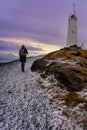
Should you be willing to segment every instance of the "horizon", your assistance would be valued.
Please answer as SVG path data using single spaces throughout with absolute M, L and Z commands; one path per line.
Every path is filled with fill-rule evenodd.
M 73 11 L 73 6 L 74 0 L 67 0 L 67 2 L 62 0 L 43 0 L 45 1 L 37 0 L 28 1 L 24 2 L 23 0 L 11 0 L 5 1 L 1 0 L 0 3 L 0 51 L 0 56 L 17 56 L 18 58 L 18 52 L 21 45 L 24 44 L 28 50 L 29 52 L 29 56 L 34 56 L 44 54 L 46 54 L 50 52 L 58 50 L 66 46 L 66 41 L 68 26 L 68 17 Z M 84 44 L 84 49 L 87 49 L 87 45 L 86 44 L 87 40 L 86 33 L 86 25 L 87 27 L 86 18 L 86 13 L 87 9 L 86 7 L 87 1 L 83 2 L 81 1 L 83 0 L 77 0 L 76 3 L 76 13 L 78 21 L 77 23 L 78 27 L 78 44 L 80 47 L 83 42 Z

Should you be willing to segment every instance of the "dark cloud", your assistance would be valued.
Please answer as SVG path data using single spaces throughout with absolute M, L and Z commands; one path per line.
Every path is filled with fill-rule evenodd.
M 20 45 L 11 44 L 13 43 L 5 42 L 0 40 L 0 50 L 17 50 L 19 46 Z
M 1 41 L 0 39 L 0 50 L 4 51 L 9 50 L 17 50 L 19 47 L 19 45 L 10 43 L 5 41 Z
M 13 44 L 13 42 L 1 41 L 0 39 L 0 50 L 3 51 L 18 51 L 21 46 L 17 44 Z M 27 49 L 33 51 L 42 51 L 42 49 L 34 47 L 28 46 L 26 46 Z

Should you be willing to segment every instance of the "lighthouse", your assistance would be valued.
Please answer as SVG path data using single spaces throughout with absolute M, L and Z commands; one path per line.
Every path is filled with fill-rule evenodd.
M 69 16 L 68 21 L 68 30 L 67 37 L 66 46 L 68 47 L 73 45 L 77 45 L 77 18 L 75 10 L 75 1 L 74 4 L 73 8 L 74 7 L 73 9 L 73 13 Z

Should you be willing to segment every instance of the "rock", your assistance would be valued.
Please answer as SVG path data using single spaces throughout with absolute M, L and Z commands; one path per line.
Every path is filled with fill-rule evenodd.
M 42 72 L 46 69 L 45 68 L 47 62 L 46 61 L 42 59 L 39 59 L 35 61 L 31 67 L 32 72 L 33 71 L 37 71 Z
M 47 74 L 49 75 L 54 74 L 55 77 L 63 86 L 64 87 L 60 86 L 61 87 L 64 89 L 65 88 L 69 91 L 79 91 L 83 89 L 85 85 L 85 80 L 87 83 L 87 69 L 84 68 L 83 70 L 83 67 L 75 66 L 71 66 L 64 64 L 59 64 L 55 66 L 53 65 L 54 66 L 49 66 L 47 70 L 46 71 Z
M 84 79 L 82 74 L 79 70 L 79 73 L 78 70 L 76 68 L 72 67 L 61 67 L 61 69 L 57 70 L 56 68 L 57 71 L 54 72 L 55 77 L 60 83 L 64 85 L 64 87 L 66 87 L 68 91 L 79 91 L 83 89 L 84 87 Z
M 76 56 L 81 56 L 81 54 L 79 50 L 75 50 L 75 52 L 74 50 L 72 54 Z

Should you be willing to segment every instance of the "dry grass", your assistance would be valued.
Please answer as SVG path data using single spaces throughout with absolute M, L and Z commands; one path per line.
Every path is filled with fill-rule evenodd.
M 42 73 L 40 74 L 41 78 L 47 78 L 47 77 L 46 73 Z
M 81 57 L 85 57 L 82 59 L 86 59 L 82 62 L 86 62 L 84 63 L 87 64 L 87 50 L 82 50 L 82 49 L 78 51 L 82 54 L 80 55 L 82 56 L 77 56 L 73 54 L 73 50 L 67 50 L 63 49 L 61 50 L 57 50 L 59 51 L 52 52 L 45 56 L 44 58 L 48 59 L 52 58 L 50 59 L 60 58 L 64 58 L 66 60 L 75 60 L 80 57 L 83 56 Z
M 48 93 L 51 89 L 53 92 L 54 87 L 55 86 L 48 86 L 47 89 Z
M 87 59 L 83 59 L 83 62 L 86 66 L 87 64 Z
M 50 53 L 44 57 L 47 58 L 54 58 L 52 59 L 59 58 L 65 58 L 67 61 L 67 59 L 72 60 L 74 60 L 78 57 L 73 55 L 72 54 L 67 52 L 66 50 L 61 50 L 63 51 L 58 51 Z
M 56 107 L 56 105 L 59 101 L 60 100 L 64 100 L 65 96 L 61 94 L 58 92 L 59 93 L 54 93 L 53 97 L 50 99 L 49 100 L 49 104 Z
M 87 101 L 84 106 L 84 108 L 87 112 Z
M 73 68 L 79 72 L 85 74 L 87 74 L 87 68 L 78 66 L 74 66 Z
M 79 77 L 83 83 L 87 83 L 87 68 L 78 66 L 79 67 L 75 67 L 75 71 L 79 72 L 75 74 L 77 74 L 77 77 Z M 85 85 L 84 86 L 85 88 Z
M 57 93 L 53 96 L 54 101 L 56 99 L 64 99 L 66 97 L 62 95 L 63 94 Z
M 87 58 L 87 50 L 82 50 L 80 51 L 83 57 Z
M 86 103 L 87 101 L 86 99 L 82 97 L 78 94 L 75 92 L 71 92 L 67 94 L 64 100 L 65 100 L 65 105 L 74 107 L 78 105 L 80 103 Z
M 73 66 L 72 68 L 71 66 L 71 71 L 77 72 L 75 74 L 78 79 L 80 79 L 80 84 L 82 84 L 83 88 L 86 86 L 87 86 L 87 68 L 78 66 Z
M 82 97 L 78 94 L 75 92 L 70 92 L 66 95 L 63 95 L 59 93 L 55 93 L 51 99 L 49 100 L 49 104 L 53 106 L 56 106 L 57 102 L 59 102 L 59 99 L 61 101 L 65 101 L 61 103 L 63 104 L 61 105 L 65 105 L 69 107 L 74 107 L 81 103 L 85 103 L 85 104 L 82 109 L 85 110 L 87 110 L 87 100 L 83 97 Z

